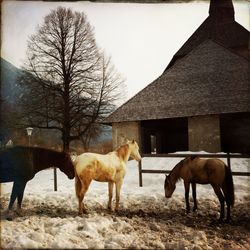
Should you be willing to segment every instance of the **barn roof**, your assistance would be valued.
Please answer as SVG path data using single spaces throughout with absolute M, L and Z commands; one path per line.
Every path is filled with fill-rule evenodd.
M 175 55 L 161 76 L 154 81 L 124 104 L 103 121 L 109 124 L 115 122 L 148 120 L 213 114 L 243 112 L 250 112 L 250 59 L 248 46 L 250 32 L 234 21 L 234 12 L 233 5 L 231 0 L 211 0 L 209 12 L 209 16 L 179 50 Z
M 169 118 L 194 116 L 208 114 L 232 113 L 237 112 L 250 112 L 250 86 L 249 61 L 243 57 L 232 52 L 211 40 L 207 40 L 201 44 L 182 59 L 176 62 L 175 66 L 171 68 L 152 83 L 145 88 L 105 119 L 104 123 L 109 123 L 127 121 L 134 121 Z
M 166 69 L 170 68 L 175 62 L 183 57 L 205 40 L 210 39 L 221 44 L 226 47 L 232 50 L 236 53 L 250 59 L 249 48 L 249 31 L 235 21 L 234 16 L 234 10 L 233 5 L 231 0 L 211 0 L 210 5 L 209 12 L 209 16 L 205 20 L 191 36 L 177 52 L 173 57 Z

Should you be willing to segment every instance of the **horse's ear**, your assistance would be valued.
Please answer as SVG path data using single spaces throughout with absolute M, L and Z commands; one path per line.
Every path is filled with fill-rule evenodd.
M 169 177 L 166 173 L 165 177 L 166 175 L 165 182 L 165 183 L 169 183 L 170 181 L 169 182 Z

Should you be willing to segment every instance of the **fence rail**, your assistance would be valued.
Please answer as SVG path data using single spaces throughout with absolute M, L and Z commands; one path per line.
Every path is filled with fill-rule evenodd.
M 164 158 L 184 158 L 190 156 L 197 156 L 207 158 L 226 158 L 227 160 L 227 164 L 231 169 L 231 159 L 234 158 L 250 158 L 250 154 L 235 154 L 231 153 L 219 154 L 205 154 L 201 153 L 191 154 L 176 154 L 170 153 L 172 154 L 141 154 L 142 158 L 146 157 L 155 158 L 159 157 Z M 142 178 L 142 174 L 165 174 L 170 173 L 171 170 L 163 170 L 143 169 L 142 166 L 142 161 L 140 161 L 139 164 L 139 186 L 142 187 L 143 185 Z M 232 171 L 233 176 L 250 176 L 250 172 L 244 172 Z

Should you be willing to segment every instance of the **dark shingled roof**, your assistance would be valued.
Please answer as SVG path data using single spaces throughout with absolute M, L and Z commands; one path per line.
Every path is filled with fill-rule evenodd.
M 225 47 L 230 49 L 239 54 L 250 60 L 249 45 L 249 31 L 235 21 L 234 16 L 234 10 L 233 5 L 231 0 L 211 0 L 209 12 L 209 16 L 199 27 L 177 52 L 167 67 L 166 70 L 172 66 L 175 62 L 183 57 L 205 40 L 210 39 L 221 44 Z
M 229 51 L 220 45 L 211 40 L 207 40 L 201 44 L 157 79 L 119 108 L 113 113 L 105 119 L 105 123 L 128 121 L 134 121 L 194 116 L 208 114 L 232 113 L 237 112 L 250 112 L 250 86 L 249 61 L 242 57 Z
M 180 49 L 175 55 L 161 76 L 120 107 L 103 121 L 108 124 L 115 122 L 149 120 L 179 117 L 183 117 L 212 114 L 243 112 L 250 112 L 250 62 L 249 50 L 248 46 L 250 32 L 234 21 L 234 12 L 231 0 L 211 0 L 210 5 L 209 16 Z

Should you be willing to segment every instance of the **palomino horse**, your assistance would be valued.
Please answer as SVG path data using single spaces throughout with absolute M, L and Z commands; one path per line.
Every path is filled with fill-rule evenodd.
M 0 182 L 14 182 L 9 204 L 8 211 L 11 210 L 17 197 L 18 205 L 18 209 L 20 212 L 25 187 L 27 182 L 33 178 L 37 172 L 50 167 L 58 167 L 61 171 L 67 175 L 69 179 L 73 179 L 75 175 L 74 170 L 74 166 L 69 155 L 63 152 L 59 152 L 47 149 L 34 147 L 27 147 L 18 146 L 9 148 L 0 151 Z
M 234 188 L 232 174 L 230 168 L 222 161 L 218 159 L 202 159 L 198 157 L 188 157 L 178 163 L 172 170 L 165 180 L 165 197 L 167 198 L 171 197 L 176 187 L 176 183 L 181 177 L 184 181 L 185 192 L 186 208 L 186 212 L 189 213 L 190 212 L 189 199 L 189 187 L 191 182 L 194 205 L 193 211 L 197 210 L 196 191 L 196 183 L 201 184 L 211 184 L 220 202 L 221 209 L 220 210 L 220 216 L 219 221 L 221 222 L 224 218 L 224 203 L 226 200 L 227 208 L 227 216 L 226 220 L 227 222 L 231 219 L 230 214 L 230 206 L 234 206 Z
M 79 214 L 87 212 L 83 202 L 84 197 L 92 180 L 95 180 L 101 182 L 108 182 L 109 198 L 108 205 L 108 209 L 112 210 L 112 202 L 113 188 L 114 182 L 116 187 L 116 203 L 115 210 L 118 211 L 119 207 L 120 194 L 120 190 L 122 185 L 123 179 L 126 173 L 126 164 L 130 156 L 135 160 L 140 161 L 141 157 L 139 153 L 139 148 L 137 143 L 133 140 L 134 141 L 129 141 L 125 144 L 121 146 L 116 150 L 107 154 L 103 155 L 94 153 L 84 153 L 78 156 L 75 161 L 75 173 L 76 171 L 75 186 L 76 193 L 79 203 Z

